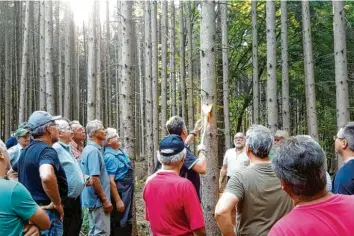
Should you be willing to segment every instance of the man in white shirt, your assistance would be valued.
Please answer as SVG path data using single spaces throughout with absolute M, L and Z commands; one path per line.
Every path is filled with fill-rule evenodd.
M 225 154 L 223 164 L 223 166 L 220 172 L 219 185 L 221 191 L 221 189 L 225 178 L 227 175 L 227 181 L 231 176 L 240 171 L 249 165 L 249 159 L 246 154 L 245 151 L 245 137 L 243 133 L 240 132 L 235 134 L 234 138 L 234 142 L 235 148 L 228 149 Z
M 15 136 L 18 142 L 17 145 L 13 146 L 9 149 L 8 148 L 8 152 L 10 156 L 10 163 L 12 167 L 18 160 L 20 156 L 21 152 L 22 149 L 26 147 L 30 144 L 30 134 L 28 129 L 22 128 L 20 128 L 16 131 Z

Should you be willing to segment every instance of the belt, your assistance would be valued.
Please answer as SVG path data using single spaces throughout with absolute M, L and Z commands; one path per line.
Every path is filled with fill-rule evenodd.
M 34 201 L 38 204 L 36 205 L 42 206 L 46 206 L 50 204 L 52 202 L 49 200 L 36 200 L 38 201 Z

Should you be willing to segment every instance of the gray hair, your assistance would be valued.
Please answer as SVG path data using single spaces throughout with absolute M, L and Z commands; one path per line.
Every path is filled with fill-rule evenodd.
M 70 130 L 71 128 L 68 121 L 64 119 L 59 119 L 61 120 L 57 120 L 55 121 L 58 126 L 58 130 L 62 131 L 66 130 Z
M 319 144 L 312 138 L 306 135 L 300 135 L 284 140 L 272 161 L 273 167 L 276 174 L 292 191 L 295 195 L 300 197 L 305 196 L 307 197 L 312 196 L 320 192 L 325 188 L 326 184 L 325 153 Z
M 164 165 L 168 165 L 172 166 L 175 165 L 183 159 L 186 155 L 186 149 L 183 149 L 180 153 L 170 156 L 165 156 L 163 155 L 159 152 L 157 152 L 157 157 L 160 162 Z M 168 151 L 168 149 L 164 149 L 167 151 Z M 173 153 L 173 150 L 172 151 Z
M 182 134 L 184 128 L 185 129 L 186 128 L 184 120 L 181 117 L 177 116 L 172 116 L 166 123 L 166 128 L 169 133 L 169 134 L 173 134 L 180 135 Z
M 342 137 L 341 138 L 345 139 L 347 141 L 349 149 L 352 151 L 354 151 L 354 122 L 349 122 L 341 128 Z
M 107 141 L 112 138 L 117 137 L 119 138 L 119 136 L 117 132 L 117 129 L 113 128 L 107 128 L 106 131 L 106 141 Z
M 267 158 L 271 150 L 273 143 L 273 137 L 270 130 L 264 126 L 260 125 L 253 125 L 247 130 L 246 137 L 246 144 L 250 150 L 256 157 L 261 158 Z
M 74 120 L 70 122 L 70 125 L 73 130 L 79 128 L 83 127 L 80 123 L 79 121 L 75 120 Z
M 86 126 L 86 131 L 89 138 L 92 138 L 95 132 L 101 130 L 99 129 L 104 129 L 103 123 L 101 121 L 97 120 L 91 120 L 93 121 L 89 121 Z
M 234 135 L 234 139 L 235 139 L 239 137 L 245 138 L 243 137 L 245 137 L 244 133 L 240 132 L 239 132 Z
M 48 122 L 50 123 L 47 123 L 38 127 L 33 130 L 30 130 L 30 133 L 31 135 L 34 139 L 42 137 L 45 133 L 47 127 L 53 124 L 51 123 L 53 122 Z

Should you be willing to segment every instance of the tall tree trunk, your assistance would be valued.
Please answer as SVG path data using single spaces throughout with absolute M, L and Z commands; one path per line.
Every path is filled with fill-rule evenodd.
M 71 37 L 72 17 L 72 12 L 70 8 L 69 4 L 66 5 L 65 34 L 65 71 L 64 92 L 64 102 L 63 113 L 64 117 L 69 118 L 71 118 L 71 100 L 72 102 L 71 95 L 72 82 L 71 79 L 71 68 L 73 65 L 71 61 L 72 35 Z
M 95 119 L 96 113 L 96 49 L 95 51 L 96 43 L 96 6 L 97 2 L 94 2 L 92 8 L 92 12 L 89 18 L 89 33 L 88 38 L 89 36 L 88 43 L 88 57 L 87 78 L 88 76 L 87 83 L 87 121 L 91 121 Z
M 228 100 L 229 94 L 229 83 L 228 78 L 229 74 L 228 61 L 228 40 L 227 17 L 227 1 L 224 1 L 219 4 L 220 8 L 221 20 L 222 42 L 222 52 L 223 74 L 223 110 L 224 114 L 225 136 L 225 146 L 227 149 L 231 148 L 230 122 L 229 115 L 229 104 Z
M 289 86 L 288 65 L 288 49 L 287 34 L 288 36 L 287 27 L 287 2 L 285 1 L 281 1 L 281 34 L 282 68 L 282 112 L 283 128 L 281 129 L 285 130 L 290 133 L 290 118 L 289 97 Z
M 185 36 L 184 23 L 184 17 L 183 6 L 184 2 L 180 2 L 179 9 L 179 13 L 180 21 L 179 19 L 180 31 L 180 73 L 181 97 L 181 103 L 182 117 L 186 123 L 187 120 L 186 107 L 186 93 L 185 74 L 185 39 L 184 34 Z
M 161 4 L 162 17 L 161 22 L 161 58 L 162 62 L 161 69 L 161 123 L 162 127 L 166 126 L 165 125 L 167 120 L 167 41 L 168 35 L 167 6 L 167 1 L 162 1 Z M 163 128 L 161 130 L 161 136 L 164 137 L 166 136 L 166 130 L 167 129 Z
M 214 106 L 208 119 L 208 123 L 204 123 L 205 129 L 206 127 L 205 134 L 204 144 L 206 148 L 206 152 L 208 163 L 208 171 L 202 179 L 202 202 L 206 227 L 206 231 L 208 235 L 219 235 L 219 231 L 215 221 L 214 214 L 216 204 L 218 200 L 218 191 L 214 191 L 218 188 L 218 161 L 216 157 L 218 152 L 217 137 L 217 122 L 216 108 L 217 99 L 216 82 L 216 71 L 215 48 L 216 30 L 215 19 L 216 21 L 215 4 L 213 1 L 202 1 L 201 6 L 200 41 L 201 80 L 201 101 L 202 105 L 208 105 L 213 104 Z M 207 114 L 202 115 L 207 117 Z
M 28 56 L 29 28 L 29 24 L 30 14 L 33 14 L 33 2 L 27 0 L 26 3 L 25 27 L 24 30 L 22 56 L 21 76 L 20 85 L 20 92 L 21 96 L 20 96 L 19 117 L 19 122 L 23 122 L 26 120 L 25 113 L 25 109 L 26 99 L 24 95 L 25 93 L 26 95 L 27 74 Z M 6 64 L 5 65 L 5 72 L 7 71 Z M 5 40 L 7 39 L 6 34 L 5 36 Z M 5 49 L 5 57 L 6 55 L 6 48 Z M 5 60 L 5 63 L 8 63 L 7 60 Z M 6 42 L 5 41 L 5 46 L 6 46 Z
M 116 60 L 117 67 L 116 68 L 116 115 L 117 127 L 119 131 L 121 138 L 122 139 L 123 130 L 121 129 L 120 114 L 121 113 L 120 108 L 120 92 L 119 94 L 120 88 L 120 76 L 121 68 L 120 64 L 121 58 L 121 40 L 119 35 L 117 35 Z M 117 0 L 117 28 L 118 32 L 121 32 L 121 1 Z
M 170 113 L 171 111 L 171 116 L 175 116 L 176 114 L 176 81 L 175 60 L 175 12 L 175 8 L 174 1 L 170 1 L 170 15 L 171 21 L 170 34 L 170 71 L 171 91 L 170 98 L 171 102 Z
M 305 80 L 305 89 L 307 114 L 307 118 L 308 132 L 314 139 L 318 140 L 317 116 L 316 107 L 315 83 L 314 74 L 313 54 L 312 49 L 311 25 L 310 20 L 310 11 L 309 4 L 308 0 L 304 0 L 302 3 L 302 11 L 303 33 L 303 48 L 304 52 Z
M 188 90 L 187 94 L 188 98 L 188 124 L 189 130 L 193 130 L 194 124 L 194 106 L 193 99 L 194 101 L 193 90 L 193 60 L 192 62 L 193 56 L 192 35 L 193 34 L 192 29 L 192 18 L 191 5 L 191 1 L 187 1 L 189 2 L 186 2 L 187 10 L 187 17 L 186 21 L 187 31 L 187 39 L 188 59 L 188 81 L 187 86 L 188 86 L 187 90 Z
M 96 118 L 100 120 L 102 119 L 102 113 L 101 115 L 102 109 L 102 83 L 101 78 L 102 80 L 101 71 L 101 31 L 100 10 L 100 1 L 97 2 L 96 13 L 96 36 L 97 40 L 96 47 L 96 75 Z
M 60 19 L 60 10 L 61 4 L 60 6 L 60 1 L 57 1 L 56 19 L 56 27 L 57 47 L 57 70 L 58 78 L 57 76 L 58 81 L 57 86 L 58 84 L 57 91 L 57 113 L 59 114 L 63 114 L 63 82 L 62 63 L 62 45 L 61 38 Z
M 40 74 L 39 93 L 39 109 L 42 110 L 46 110 L 46 89 L 45 68 L 45 1 L 41 1 L 40 6 L 40 46 L 39 44 L 40 50 Z
M 10 55 L 10 41 L 9 36 L 10 38 L 9 32 L 6 28 L 4 31 L 5 43 L 5 82 L 4 80 L 5 85 L 5 89 L 4 94 L 5 98 L 4 121 L 4 136 L 6 141 L 10 136 L 11 126 L 10 121 L 11 123 L 11 105 L 12 107 L 11 100 L 11 91 L 12 93 L 11 89 L 10 66 L 10 59 L 9 61 Z M 26 2 L 26 12 L 25 27 L 24 31 L 25 31 L 27 37 L 27 41 L 28 41 L 28 34 L 30 3 L 28 0 Z M 4 12 L 6 21 L 5 25 L 7 29 L 9 26 L 9 21 L 8 2 L 4 2 L 5 7 Z M 24 85 L 26 81 L 24 79 L 24 81 L 23 85 L 21 82 L 20 86 Z M 28 47 L 28 43 L 26 42 L 26 47 Z M 24 101 L 24 98 L 20 99 Z M 26 55 L 27 57 L 27 52 Z
M 258 36 L 257 15 L 257 1 L 255 0 L 251 2 L 252 20 L 252 37 L 253 41 L 252 46 L 252 54 L 253 76 L 253 122 L 254 124 L 258 124 L 260 123 L 259 116 L 259 88 L 258 57 Z
M 153 106 L 153 132 L 154 154 L 154 161 L 157 161 L 157 155 L 156 150 L 158 150 L 159 144 L 159 122 L 158 99 L 158 64 L 158 49 L 157 26 L 157 2 L 152 0 L 151 5 L 151 35 L 152 57 L 152 86 L 156 91 L 152 93 L 153 97 L 152 96 Z
M 145 83 L 146 81 L 145 88 L 146 92 L 145 99 L 146 128 L 146 155 L 148 166 L 148 173 L 152 175 L 154 168 L 154 158 L 153 127 L 153 114 L 152 93 L 152 89 L 151 66 L 151 29 L 150 25 L 151 20 L 150 3 L 148 2 L 144 2 L 144 20 L 145 34 L 144 32 L 145 38 L 144 46 L 145 54 Z
M 75 39 L 73 45 L 73 56 L 74 58 L 73 63 L 73 67 L 76 68 L 74 80 L 73 93 L 73 104 L 72 109 L 73 107 L 72 114 L 72 119 L 77 120 L 79 120 L 81 108 L 80 105 L 80 41 L 78 37 L 76 36 L 75 32 L 73 32 L 73 38 Z M 73 22 L 72 27 L 73 25 L 73 31 L 76 31 L 75 30 L 75 25 Z M 79 28 L 77 25 L 77 31 L 79 34 Z
M 54 114 L 55 112 L 55 99 L 54 89 L 53 66 L 53 23 L 52 18 L 53 16 L 52 1 L 45 1 L 45 69 L 46 91 L 46 109 L 49 113 Z
M 334 44 L 335 66 L 336 93 L 336 105 L 337 125 L 338 129 L 347 123 L 350 119 L 349 95 L 348 90 L 348 81 L 347 58 L 346 35 L 345 13 L 344 6 L 344 1 L 336 1 L 332 0 L 333 7 L 333 11 L 334 15 L 333 22 Z M 338 169 L 343 165 L 343 160 L 340 158 L 338 158 Z
M 105 98 L 106 98 L 105 102 L 107 119 L 108 124 L 107 125 L 111 127 L 112 125 L 112 115 L 113 113 L 111 112 L 112 108 L 112 101 L 111 99 L 112 95 L 111 84 L 111 75 L 110 56 L 110 24 L 109 5 L 109 1 L 106 1 L 106 63 L 107 71 L 106 86 L 105 84 L 106 90 L 106 94 Z
M 267 97 L 268 119 L 268 126 L 274 134 L 278 128 L 278 118 L 277 95 L 277 89 L 276 66 L 276 47 L 275 24 L 275 2 L 272 0 L 266 2 L 266 10 L 267 44 Z

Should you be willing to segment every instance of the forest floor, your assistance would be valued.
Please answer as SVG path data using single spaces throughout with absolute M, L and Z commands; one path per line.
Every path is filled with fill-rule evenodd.
M 135 196 L 136 216 L 137 228 L 138 236 L 148 236 L 150 235 L 149 224 L 145 219 L 144 203 L 142 193 L 143 195 L 143 190 L 146 178 L 147 178 L 147 172 L 146 163 L 143 159 L 143 161 L 136 161 L 135 164 L 135 177 L 136 175 L 135 184 Z

